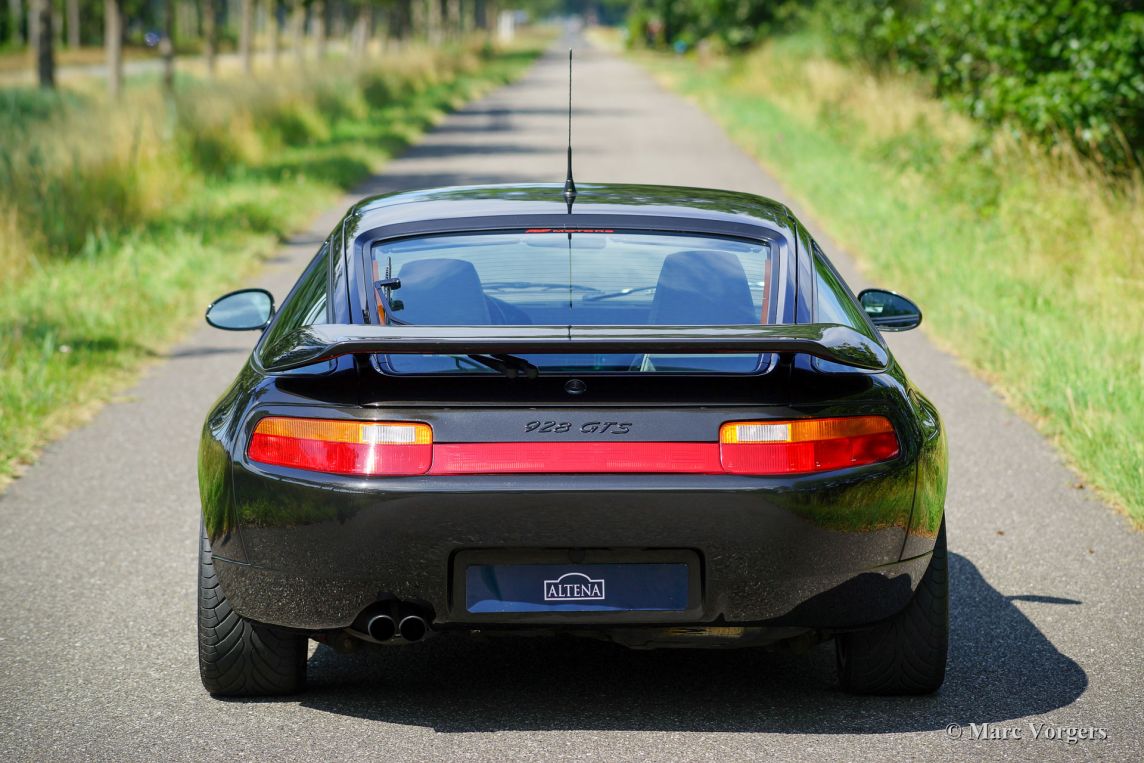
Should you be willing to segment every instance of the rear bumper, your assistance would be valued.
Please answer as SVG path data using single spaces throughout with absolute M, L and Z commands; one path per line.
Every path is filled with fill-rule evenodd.
M 907 604 L 928 563 L 928 553 L 900 561 L 913 501 L 915 468 L 902 460 L 820 476 L 768 478 L 715 475 L 511 475 L 463 477 L 419 477 L 364 480 L 314 475 L 294 470 L 263 470 L 249 464 L 234 464 L 235 525 L 245 561 L 216 560 L 220 582 L 235 611 L 249 619 L 292 628 L 319 630 L 347 627 L 364 608 L 384 597 L 418 602 L 431 613 L 436 628 L 708 623 L 836 628 L 855 627 L 889 617 Z M 574 549 L 596 550 L 616 560 L 640 561 L 648 550 L 684 550 L 698 560 L 699 603 L 686 613 L 528 613 L 477 615 L 467 612 L 458 584 L 458 553 L 479 550 L 512 559 L 519 553 L 547 549 L 558 556 Z

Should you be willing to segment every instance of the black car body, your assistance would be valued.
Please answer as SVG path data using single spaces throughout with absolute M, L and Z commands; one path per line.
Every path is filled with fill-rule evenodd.
M 801 223 L 781 204 L 755 196 L 711 190 L 625 185 L 582 185 L 571 213 L 557 185 L 446 188 L 368 199 L 349 210 L 267 326 L 249 361 L 206 419 L 199 458 L 204 534 L 200 631 L 204 682 L 216 694 L 289 691 L 302 685 L 296 645 L 311 636 L 332 644 L 408 640 L 455 631 L 574 632 L 605 637 L 632 646 L 739 646 L 839 636 L 843 684 L 856 691 L 930 691 L 940 685 L 945 656 L 944 577 L 924 603 L 933 637 L 924 657 L 936 666 L 918 681 L 860 673 L 890 646 L 927 576 L 944 575 L 945 440 L 935 407 L 909 382 L 876 328 L 909 328 L 921 319 L 886 291 L 854 298 Z M 625 245 L 670 248 L 670 235 L 716 244 L 665 254 L 656 288 L 633 282 L 613 291 L 572 283 L 563 283 L 479 279 L 482 296 L 459 286 L 470 271 L 450 254 L 500 240 L 506 252 L 534 246 L 537 255 L 512 254 L 513 274 L 532 262 L 593 261 L 599 275 Z M 816 443 L 811 468 L 780 474 L 738 473 L 732 453 L 781 452 L 743 445 L 742 434 L 809 432 L 807 420 L 848 433 L 861 421 L 885 424 L 832 467 Z M 747 285 L 764 291 L 760 317 L 713 322 L 742 289 L 707 268 L 750 258 L 764 251 L 766 271 Z M 398 455 L 394 474 L 367 473 L 352 464 L 364 448 Z M 265 312 L 246 322 L 224 314 L 245 292 L 216 302 L 212 322 L 227 328 L 261 327 Z M 281 681 L 260 679 L 245 666 L 261 654 L 277 658 Z M 356 426 L 379 421 L 419 426 L 391 431 L 411 447 L 388 444 L 391 430 Z M 298 464 L 315 454 L 326 463 L 351 464 L 341 474 Z M 324 422 L 323 446 L 308 440 L 307 418 Z M 560 320 L 526 321 L 519 304 Z M 467 300 L 487 320 L 465 323 Z M 383 444 L 344 444 L 343 432 Z M 847 462 L 866 446 L 882 451 Z M 777 431 L 767 422 L 797 422 Z

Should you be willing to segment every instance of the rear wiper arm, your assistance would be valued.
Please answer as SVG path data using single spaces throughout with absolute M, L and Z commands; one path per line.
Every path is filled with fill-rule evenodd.
M 469 354 L 465 356 L 478 363 L 501 373 L 512 380 L 522 375 L 529 380 L 537 378 L 539 371 L 538 367 L 524 359 L 516 356 L 505 354 Z
M 522 375 L 529 379 L 536 379 L 539 371 L 536 366 L 521 358 L 507 354 L 469 354 L 465 357 L 477 363 L 497 371 L 512 379 Z M 386 278 L 375 282 L 374 287 L 382 297 L 386 306 L 385 315 L 388 323 L 399 325 L 410 325 L 406 321 L 397 318 L 391 314 L 404 306 L 399 300 L 392 300 L 390 296 L 392 291 L 401 287 L 399 278 Z

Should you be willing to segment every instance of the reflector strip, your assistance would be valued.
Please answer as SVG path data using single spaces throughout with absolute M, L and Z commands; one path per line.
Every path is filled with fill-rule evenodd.
M 718 474 L 723 472 L 717 443 L 696 442 L 508 442 L 504 443 L 438 443 L 433 448 L 433 463 L 429 474 L 440 475 L 518 473 L 657 473 Z

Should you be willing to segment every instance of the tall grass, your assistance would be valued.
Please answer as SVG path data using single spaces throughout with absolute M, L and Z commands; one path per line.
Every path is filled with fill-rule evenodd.
M 7 91 L 0 100 L 8 108 L 0 116 L 0 126 L 7 138 L 0 147 L 0 207 L 8 218 L 18 221 L 17 237 L 0 240 L 0 263 L 21 268 L 37 257 L 66 258 L 82 253 L 96 238 L 118 235 L 164 215 L 203 184 L 266 165 L 268 158 L 285 148 L 329 144 L 335 124 L 366 120 L 373 111 L 391 106 L 395 97 L 415 95 L 459 75 L 475 72 L 481 63 L 475 51 L 463 48 L 440 53 L 428 48 L 415 48 L 383 61 L 370 70 L 347 74 L 333 67 L 256 80 L 235 78 L 221 83 L 190 81 L 169 100 L 158 88 L 138 88 L 114 107 L 82 91 L 62 100 L 37 91 Z
M 522 71 L 537 51 L 529 46 L 499 52 L 470 46 L 441 50 L 408 47 L 364 70 L 324 69 L 270 79 L 182 83 L 172 100 L 151 87 L 129 88 L 123 101 L 111 105 L 93 92 L 70 92 L 59 98 L 30 91 L 0 91 L 0 363 L 0 484 L 47 439 L 80 419 L 178 332 L 212 295 L 241 278 L 285 236 L 334 199 L 337 193 L 368 175 L 447 110 Z
M 781 39 L 741 59 L 700 60 L 645 56 L 644 60 L 670 84 L 695 98 L 726 126 L 736 140 L 768 166 L 877 277 L 910 293 L 924 305 L 930 332 L 972 365 L 1058 445 L 1104 494 L 1144 524 L 1144 184 L 1140 177 L 1113 179 L 1063 146 L 1050 153 L 1002 131 L 990 132 L 926 95 L 916 82 L 846 67 L 820 54 L 812 37 Z

